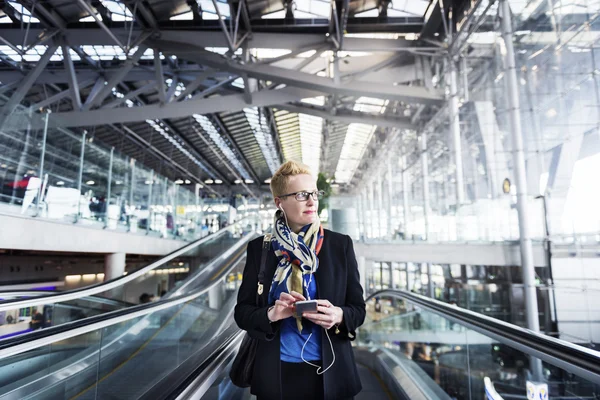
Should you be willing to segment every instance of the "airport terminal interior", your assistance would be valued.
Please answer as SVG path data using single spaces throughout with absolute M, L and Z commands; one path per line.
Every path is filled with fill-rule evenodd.
M 363 388 L 355 399 L 600 399 L 600 1 L 591 0 L 0 0 L 0 399 L 255 399 L 248 388 L 235 387 L 228 375 L 245 333 L 232 318 L 250 241 L 272 231 L 275 206 L 269 183 L 280 165 L 293 159 L 310 167 L 322 196 L 317 213 L 324 228 L 351 236 L 366 304 L 366 318 L 350 341 Z

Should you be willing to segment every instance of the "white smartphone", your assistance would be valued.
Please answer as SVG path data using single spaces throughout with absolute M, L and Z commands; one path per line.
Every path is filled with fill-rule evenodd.
M 299 301 L 295 303 L 294 303 L 296 310 L 296 314 L 300 315 L 305 312 L 311 312 L 315 313 L 317 312 L 318 302 L 317 300 L 308 300 L 306 301 Z

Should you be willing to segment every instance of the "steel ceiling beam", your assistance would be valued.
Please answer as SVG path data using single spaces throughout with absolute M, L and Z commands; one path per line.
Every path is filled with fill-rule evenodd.
M 71 95 L 71 86 L 69 89 L 62 91 L 51 96 L 46 99 L 39 102 L 29 107 L 35 111 L 36 111 L 46 107 L 58 101 Z M 88 87 L 95 83 L 95 81 L 90 79 L 80 83 L 79 86 L 80 90 L 82 88 Z
M 41 57 L 33 69 L 29 71 L 5 105 L 0 110 L 0 128 L 2 127 L 9 115 L 13 113 L 16 108 L 21 102 L 34 84 L 39 76 L 46 67 L 51 58 L 58 48 L 58 45 L 52 45 L 47 48 L 45 53 Z
M 266 48 L 294 50 L 312 45 L 332 47 L 325 34 L 313 33 L 275 33 L 253 32 L 251 37 L 247 39 L 248 48 Z M 160 37 L 164 40 L 185 43 L 200 47 L 228 47 L 227 41 L 221 31 L 202 31 L 201 35 L 197 30 L 165 27 L 161 28 Z M 398 50 L 415 47 L 415 42 L 399 38 L 395 40 L 376 39 L 352 37 L 345 37 L 344 42 L 344 51 L 392 52 Z M 115 41 L 105 32 L 96 26 L 95 22 L 76 24 L 86 28 L 70 27 L 64 31 L 64 35 L 70 46 L 92 45 L 113 45 Z M 25 46 L 35 44 L 37 36 L 47 34 L 47 31 L 38 25 L 32 24 L 27 37 L 24 30 L 12 25 L 2 28 L 3 37 L 15 45 L 21 45 L 26 39 Z M 118 23 L 112 21 L 111 26 L 111 32 L 122 41 L 127 41 L 130 31 L 129 27 L 117 27 Z M 149 31 L 134 27 L 132 34 L 134 38 Z M 36 10 L 40 8 L 39 3 Z
M 273 81 L 309 90 L 315 90 L 330 94 L 334 94 L 357 97 L 365 96 L 400 101 L 423 104 L 440 104 L 445 100 L 441 91 L 427 89 L 422 87 L 394 86 L 370 82 L 357 81 L 343 84 L 337 84 L 331 79 L 293 70 L 268 65 L 242 64 L 227 59 L 217 54 L 209 52 L 195 46 L 160 40 L 151 40 L 152 45 L 161 49 L 164 53 L 174 55 L 198 63 L 198 64 L 229 71 L 233 73 L 244 74 L 255 78 Z
M 291 112 L 307 114 L 320 117 L 326 120 L 348 124 L 355 123 L 402 129 L 409 129 L 414 130 L 418 128 L 412 123 L 409 118 L 402 118 L 356 112 L 339 112 L 335 114 L 331 114 L 325 107 L 316 107 L 293 104 L 285 104 L 274 107 Z
M 202 70 L 196 69 L 179 69 L 177 70 L 163 69 L 165 76 L 171 77 L 177 75 L 181 81 L 193 81 L 198 77 L 202 78 L 200 84 L 205 80 L 207 76 L 214 76 L 216 79 L 221 78 L 226 78 L 232 75 L 230 72 L 214 71 L 210 74 L 204 74 Z M 64 84 L 69 82 L 68 73 L 62 68 L 60 69 L 47 69 L 42 72 L 37 81 L 38 84 Z M 101 72 L 98 68 L 93 70 L 86 68 L 82 68 L 81 64 L 75 63 L 76 74 L 79 81 L 90 79 L 96 79 L 100 76 L 100 72 L 109 74 L 120 71 L 123 65 L 112 67 L 103 67 Z M 122 82 L 155 81 L 156 75 L 152 69 L 139 67 L 135 67 L 128 72 L 123 78 Z M 23 73 L 17 69 L 13 71 L 1 71 L 2 81 L 8 83 L 19 81 L 23 77 Z M 83 61 L 92 65 L 96 63 L 93 59 Z M 78 49 L 72 49 L 77 52 Z
M 78 127 L 142 121 L 149 119 L 183 118 L 197 114 L 208 114 L 224 112 L 240 111 L 248 107 L 272 106 L 292 102 L 297 102 L 304 98 L 319 96 L 320 92 L 291 88 L 285 88 L 278 90 L 261 91 L 253 94 L 253 104 L 249 105 L 245 102 L 243 94 L 217 96 L 205 99 L 192 100 L 176 103 L 168 103 L 164 105 L 156 104 L 138 107 L 90 110 L 90 111 L 52 113 L 49 122 L 50 127 Z M 43 122 L 40 116 L 31 123 L 36 128 L 43 127 Z
M 84 110 L 88 110 L 93 107 L 101 104 L 102 102 L 123 79 L 126 75 L 135 65 L 139 60 L 148 47 L 141 45 L 137 50 L 132 57 L 128 59 L 118 72 L 114 73 L 106 82 L 104 86 L 83 108 Z
M 82 104 L 80 94 L 80 89 L 78 83 L 75 69 L 68 46 L 66 45 L 62 45 L 62 49 L 64 61 L 65 69 L 67 73 L 69 81 L 69 89 L 71 98 L 73 105 L 73 110 L 81 110 Z

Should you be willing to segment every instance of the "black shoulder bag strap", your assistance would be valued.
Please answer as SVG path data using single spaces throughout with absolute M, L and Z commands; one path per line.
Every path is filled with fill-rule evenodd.
M 260 268 L 258 276 L 258 285 L 256 297 L 256 302 L 257 306 L 261 307 L 260 297 L 264 290 L 264 283 L 266 264 L 267 255 L 270 248 L 272 235 L 270 234 L 265 234 L 264 236 L 261 255 L 261 259 Z

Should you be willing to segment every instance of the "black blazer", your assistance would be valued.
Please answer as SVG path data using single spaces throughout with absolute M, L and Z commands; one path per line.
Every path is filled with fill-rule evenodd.
M 362 388 L 350 342 L 356 338 L 355 330 L 365 321 L 365 304 L 352 239 L 346 235 L 324 230 L 324 240 L 319 256 L 319 267 L 315 274 L 319 299 L 327 299 L 335 306 L 341 307 L 344 315 L 339 334 L 335 334 L 335 326 L 328 331 L 336 357 L 335 363 L 323 376 L 325 400 L 337 400 L 355 396 Z M 281 322 L 270 323 L 267 316 L 269 305 L 260 308 L 256 306 L 256 296 L 263 237 L 250 241 L 247 250 L 247 259 L 235 309 L 235 320 L 237 325 L 259 341 L 252 379 L 251 392 L 260 398 L 275 400 L 285 399 L 285 392 L 281 387 L 280 356 L 280 341 L 279 330 Z M 267 305 L 269 289 L 279 260 L 270 249 L 266 262 L 263 301 Z M 324 367 L 330 366 L 332 360 L 331 348 L 326 335 L 322 335 L 322 362 Z

